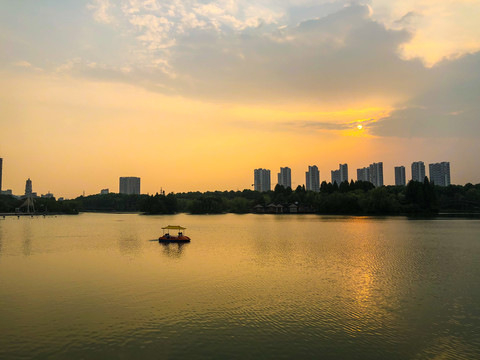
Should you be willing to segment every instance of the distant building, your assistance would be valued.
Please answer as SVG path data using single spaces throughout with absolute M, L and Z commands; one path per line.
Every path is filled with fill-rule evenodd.
M 315 166 L 310 166 L 308 167 L 308 171 L 306 173 L 306 190 L 308 190 L 318 192 L 320 191 L 320 180 L 319 182 L 320 174 L 317 166 L 313 165 Z
M 405 167 L 403 166 L 397 166 L 399 167 L 395 167 L 395 185 L 398 186 L 402 186 L 406 185 Z
M 2 176 L 3 162 L 3 158 L 0 158 L 0 195 L 2 192 Z
M 413 181 L 424 182 L 425 180 L 425 166 L 423 161 L 416 161 L 418 162 L 413 162 L 411 166 L 412 178 Z
M 337 183 L 337 185 L 340 184 L 340 171 L 338 170 L 332 170 L 331 173 L 331 182 L 332 184 Z
M 271 185 L 270 170 L 266 169 L 259 168 L 254 170 L 254 190 L 256 191 L 263 192 L 270 191 L 271 189 Z
M 102 195 L 109 194 L 109 189 L 102 189 L 100 193 Z
M 54 195 L 52 193 L 48 192 L 47 194 L 43 194 L 42 193 L 41 198 L 54 198 Z
M 9 190 L 2 190 L 1 193 L 3 195 L 13 195 L 13 193 L 11 189 L 7 189 Z
M 134 194 L 139 195 L 140 193 L 140 178 L 138 177 L 120 177 L 119 182 L 119 193 L 122 194 Z
M 369 167 L 365 167 L 363 168 L 357 169 L 357 181 L 370 181 Z
M 26 181 L 25 190 L 25 196 L 31 196 L 32 194 L 32 182 L 29 177 Z
M 292 187 L 291 182 L 291 169 L 288 167 L 281 167 L 280 169 L 280 173 L 278 173 L 278 184 L 281 185 L 286 188 L 289 187 L 291 188 Z
M 371 182 L 374 186 L 379 187 L 384 185 L 383 176 L 383 162 L 374 163 L 369 165 L 368 167 L 357 169 L 357 181 L 367 181 Z
M 429 169 L 430 181 L 434 183 L 435 185 L 444 186 L 448 186 L 451 184 L 450 175 L 450 163 L 448 162 L 440 162 L 442 163 L 437 163 L 429 164 Z
M 383 162 L 377 162 L 379 163 L 374 163 L 369 165 L 369 170 L 370 182 L 374 184 L 374 186 L 379 187 L 383 186 L 384 185 L 383 174 Z
M 338 186 L 341 182 L 348 181 L 348 165 L 346 164 L 339 164 L 339 169 L 337 170 L 332 170 L 331 173 L 331 180 L 332 184 L 336 182 Z

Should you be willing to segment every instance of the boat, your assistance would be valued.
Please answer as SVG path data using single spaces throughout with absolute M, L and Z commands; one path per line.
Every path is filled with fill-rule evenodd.
M 186 243 L 190 242 L 190 238 L 184 234 L 185 227 L 179 226 L 168 225 L 168 226 L 162 228 L 163 232 L 163 236 L 159 237 L 159 242 L 162 243 Z M 172 235 L 170 235 L 170 230 L 178 230 L 178 234 L 176 236 Z

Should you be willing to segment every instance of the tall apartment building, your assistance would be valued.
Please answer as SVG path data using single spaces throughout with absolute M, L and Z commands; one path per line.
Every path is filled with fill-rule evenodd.
M 0 195 L 2 192 L 2 176 L 3 162 L 3 158 L 0 158 Z
M 425 180 L 425 166 L 423 161 L 419 161 L 417 162 L 413 162 L 411 166 L 412 178 L 413 181 L 424 182 Z
M 254 190 L 256 191 L 263 192 L 270 191 L 271 189 L 270 170 L 266 169 L 259 168 L 254 170 Z
M 140 193 L 140 178 L 138 177 L 120 177 L 119 182 L 119 193 L 122 194 L 134 194 L 139 195 Z
M 336 182 L 338 185 L 343 182 L 348 180 L 348 165 L 346 164 L 339 164 L 339 169 L 337 170 L 332 170 L 331 173 L 331 180 L 332 184 Z
M 448 186 L 451 184 L 450 175 L 450 163 L 448 162 L 440 162 L 442 163 L 437 163 L 429 164 L 429 169 L 430 181 L 434 183 L 435 185 L 444 186 Z
M 383 176 L 383 162 L 380 162 L 376 163 L 370 164 L 369 168 L 370 176 L 370 182 L 371 182 L 375 185 L 373 186 L 379 187 L 384 185 Z
M 367 181 L 371 182 L 374 186 L 379 187 L 384 185 L 383 176 L 383 162 L 376 163 L 370 164 L 368 168 L 366 166 L 365 168 L 357 169 L 357 181 Z
M 318 192 L 320 191 L 320 180 L 319 182 L 320 174 L 317 166 L 313 165 L 315 166 L 308 166 L 308 170 L 306 173 L 306 190 L 308 190 Z
M 395 185 L 398 186 L 402 186 L 406 185 L 406 181 L 405 168 L 404 166 L 397 166 L 399 167 L 395 167 Z
M 280 173 L 278 173 L 278 184 L 281 185 L 286 188 L 289 187 L 291 188 L 292 187 L 291 182 L 291 169 L 288 167 L 281 167 L 280 169 Z
M 364 167 L 364 168 L 357 169 L 357 181 L 370 181 L 370 172 L 368 167 Z

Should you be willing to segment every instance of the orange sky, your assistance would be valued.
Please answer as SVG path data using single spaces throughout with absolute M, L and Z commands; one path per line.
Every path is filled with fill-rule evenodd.
M 338 163 L 349 163 L 349 178 L 356 179 L 356 169 L 383 160 L 385 184 L 393 184 L 393 166 L 405 165 L 409 177 L 411 162 L 421 160 L 425 162 L 451 161 L 452 183 L 480 182 L 475 153 L 479 148 L 468 118 L 458 120 L 458 131 L 429 137 L 423 133 L 396 136 L 384 135 L 392 130 L 375 127 L 383 121 L 395 121 L 403 109 L 427 109 L 429 88 L 435 88 L 432 71 L 441 71 L 452 84 L 458 84 L 458 71 L 434 66 L 443 56 L 452 57 L 451 66 L 461 54 L 477 50 L 480 45 L 471 39 L 478 27 L 468 32 L 461 26 L 454 28 L 462 41 L 453 46 L 449 39 L 438 46 L 440 35 L 451 27 L 452 17 L 445 17 L 446 4 L 442 7 L 426 1 L 417 9 L 414 3 L 386 11 L 388 3 L 373 2 L 367 15 L 363 8 L 340 8 L 325 17 L 357 18 L 359 31 L 352 33 L 350 27 L 342 28 L 345 38 L 332 38 L 338 18 L 331 29 L 315 28 L 316 40 L 323 34 L 326 38 L 313 46 L 310 28 L 290 24 L 291 30 L 281 41 L 274 30 L 255 35 L 259 40 L 278 47 L 269 51 L 264 42 L 254 53 L 244 43 L 228 49 L 234 39 L 224 44 L 223 54 L 239 53 L 220 60 L 204 42 L 199 50 L 181 35 L 168 33 L 177 45 L 163 45 L 159 40 L 165 31 L 148 23 L 137 24 L 137 37 L 113 37 L 111 53 L 101 54 L 101 45 L 93 52 L 94 37 L 88 42 L 88 29 L 99 25 L 104 33 L 125 26 L 117 12 L 98 12 L 100 1 L 92 1 L 84 10 L 82 41 L 83 47 L 77 57 L 69 57 L 60 48 L 47 53 L 48 43 L 34 48 L 34 32 L 20 32 L 13 23 L 4 23 L 0 45 L 8 51 L 8 61 L 0 62 L 0 102 L 1 110 L 0 157 L 4 158 L 3 189 L 12 189 L 15 194 L 23 194 L 26 178 L 32 178 L 34 191 L 72 198 L 84 192 L 93 195 L 105 187 L 117 193 L 119 176 L 139 176 L 142 180 L 142 193 L 154 193 L 163 188 L 168 192 L 249 189 L 253 181 L 253 169 L 261 167 L 271 169 L 273 187 L 280 167 L 291 166 L 293 186 L 303 185 L 308 165 L 318 165 L 321 180 L 330 181 L 330 171 L 338 168 Z M 353 47 L 350 37 L 366 31 L 366 39 L 378 39 L 378 57 L 387 59 L 367 70 L 369 53 Z M 409 38 L 399 27 L 412 28 L 412 23 L 401 25 L 393 20 L 408 10 L 422 12 L 421 25 Z M 479 11 L 476 3 L 465 1 L 452 18 L 470 22 L 472 10 Z M 438 113 L 469 113 L 473 105 L 455 100 L 446 110 L 440 109 Z M 245 25 L 226 24 L 241 35 L 248 31 L 250 18 L 238 15 Z M 303 55 L 277 53 L 285 50 L 282 41 L 291 43 Z M 386 35 L 401 45 L 385 51 Z M 123 64 L 110 57 L 115 53 L 132 60 Z M 443 14 L 444 21 L 438 18 L 427 21 L 429 8 L 432 14 Z M 210 14 L 198 15 L 198 19 L 221 21 Z M 271 26 L 284 20 L 265 15 Z M 193 61 L 189 63 L 188 54 L 179 55 L 188 44 Z M 321 69 L 315 65 L 317 48 L 321 52 Z M 25 11 L 11 5 L 4 5 L 10 13 Z M 101 55 L 103 63 L 89 61 Z M 146 61 L 156 63 L 154 70 Z

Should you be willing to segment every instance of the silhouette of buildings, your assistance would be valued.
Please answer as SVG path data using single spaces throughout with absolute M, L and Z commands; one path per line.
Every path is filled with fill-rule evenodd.
M 399 167 L 395 167 L 395 185 L 398 186 L 402 186 L 406 185 L 406 181 L 405 168 L 404 166 L 397 166 Z
M 357 181 L 367 181 L 371 182 L 374 186 L 379 187 L 384 185 L 383 178 L 383 162 L 374 163 L 369 165 L 369 167 L 362 168 L 357 170 Z
M 109 194 L 109 189 L 108 188 L 106 189 L 102 189 L 100 193 L 102 195 Z
M 286 188 L 289 187 L 291 188 L 291 169 L 288 167 L 281 167 L 280 169 L 280 173 L 278 173 L 278 184 L 281 185 Z
M 31 196 L 32 194 L 32 182 L 30 178 L 29 177 L 26 181 L 25 190 L 25 196 Z
M 434 183 L 435 185 L 444 186 L 448 186 L 451 184 L 450 177 L 450 163 L 448 162 L 440 162 L 442 163 L 437 163 L 429 164 L 429 169 L 430 181 Z
M 313 165 L 314 166 L 308 166 L 308 170 L 306 173 L 306 190 L 315 191 L 315 192 L 319 192 L 320 188 L 320 184 L 319 177 L 320 174 L 317 166 Z
M 384 185 L 383 176 L 383 162 L 380 162 L 376 163 L 370 164 L 369 168 L 370 176 L 370 182 L 371 182 L 375 185 L 373 186 L 379 187 Z
M 266 169 L 259 168 L 254 170 L 254 190 L 256 191 L 263 192 L 270 191 L 271 189 L 270 170 Z
M 122 194 L 134 194 L 139 195 L 140 193 L 140 178 L 138 177 L 120 177 L 119 182 L 119 193 Z
M 357 181 L 370 181 L 369 167 L 365 167 L 363 168 L 357 169 Z
M 339 164 L 339 169 L 337 170 L 332 170 L 331 173 L 331 180 L 332 184 L 336 182 L 338 186 L 341 182 L 348 181 L 348 165 L 346 164 Z
M 412 178 L 413 181 L 424 182 L 425 180 L 425 166 L 423 161 L 419 161 L 417 162 L 413 162 L 411 166 Z

